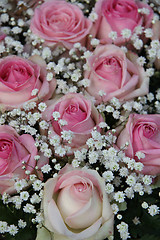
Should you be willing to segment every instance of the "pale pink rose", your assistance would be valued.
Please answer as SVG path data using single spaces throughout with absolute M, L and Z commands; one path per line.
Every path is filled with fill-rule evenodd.
M 32 19 L 30 29 L 31 27 L 32 32 L 40 37 L 45 40 L 45 44 L 51 47 L 58 43 L 64 45 L 68 49 L 72 48 L 74 43 L 81 42 L 79 43 L 85 44 L 87 35 L 88 35 L 92 26 L 92 22 L 83 15 L 83 13 L 78 6 L 61 0 L 52 0 L 44 3 L 38 8 L 35 9 L 34 15 Z
M 102 240 L 111 235 L 113 235 L 113 222 L 114 216 L 107 196 L 105 192 L 105 187 L 104 180 L 95 170 L 78 168 L 74 169 L 71 165 L 67 164 L 59 173 L 57 177 L 49 179 L 44 185 L 44 195 L 42 203 L 42 208 L 44 212 L 44 226 L 50 230 L 54 235 L 54 239 L 56 240 L 62 237 L 62 238 L 78 240 L 90 239 Z
M 117 32 L 117 38 L 114 42 L 116 44 L 121 44 L 125 42 L 125 41 L 124 37 L 123 39 L 121 33 L 123 29 L 129 29 L 133 33 L 135 27 L 140 26 L 147 28 L 151 27 L 151 24 L 153 16 L 153 12 L 150 6 L 146 4 L 139 1 L 131 0 L 98 0 L 95 6 L 95 11 L 98 15 L 98 19 L 96 23 L 95 22 L 94 30 L 97 34 L 97 38 L 98 38 L 104 42 L 109 43 L 113 42 L 112 41 L 109 35 L 110 32 L 115 31 Z M 145 8 L 149 10 L 149 14 L 142 14 L 138 12 L 138 9 L 143 9 L 141 8 Z
M 25 170 L 29 170 L 33 173 L 33 169 L 36 165 L 36 161 L 34 158 L 38 153 L 37 149 L 35 146 L 35 141 L 31 135 L 27 134 L 22 134 L 21 136 L 11 127 L 7 125 L 1 125 L 0 128 L 0 192 L 2 195 L 5 191 L 6 192 L 10 194 L 15 192 L 14 183 L 15 185 L 15 179 L 21 179 L 26 178 Z M 41 157 L 39 161 L 41 166 L 47 163 L 48 159 Z M 22 166 L 23 166 L 22 162 L 26 163 L 25 164 L 26 169 L 22 171 Z
M 46 102 L 48 106 L 46 110 L 45 110 L 43 114 L 43 118 L 48 121 L 51 121 L 51 126 L 49 129 L 51 133 L 50 136 L 51 137 L 55 135 L 61 136 L 61 132 L 64 130 L 67 131 L 71 131 L 73 134 L 72 143 L 69 145 L 73 148 L 77 148 L 81 147 L 85 145 L 86 141 L 91 135 L 91 131 L 92 131 L 94 127 L 98 127 L 99 123 L 104 121 L 102 117 L 98 112 L 95 107 L 90 100 L 86 99 L 82 94 L 76 93 L 70 93 L 58 99 L 56 99 L 50 100 Z M 57 120 L 65 120 L 68 124 L 63 126 L 64 125 L 59 124 L 59 121 L 55 121 L 52 115 L 53 113 L 54 112 L 59 112 L 60 116 L 61 117 Z
M 123 146 L 128 141 L 129 145 L 125 151 L 126 155 L 130 157 L 135 159 L 135 160 L 143 163 L 144 167 L 142 171 L 143 174 L 157 175 L 160 174 L 160 115 L 158 114 L 141 115 L 137 114 L 131 114 L 129 117 L 128 121 L 125 128 L 122 131 L 118 137 L 117 142 L 117 146 L 119 147 Z M 143 158 L 139 160 L 136 156 L 136 152 L 141 152 L 145 154 L 145 158 Z
M 160 21 L 156 21 L 154 25 L 153 23 L 153 28 L 152 29 L 153 33 L 152 40 L 159 40 L 160 42 Z M 160 70 L 160 59 L 156 57 L 155 61 L 155 65 L 156 69 Z
M 30 60 L 24 59 L 20 57 L 12 55 L 12 56 L 5 57 L 0 59 L 0 102 L 1 108 L 8 109 L 22 107 L 24 103 L 31 101 L 36 101 L 39 99 L 48 100 L 52 95 L 55 89 L 56 85 L 56 79 L 52 79 L 49 83 L 46 78 L 47 71 L 46 70 L 46 65 L 44 61 L 41 57 L 37 56 L 31 56 Z M 38 96 L 32 96 L 32 90 L 38 89 Z
M 145 77 L 145 73 L 143 68 L 136 63 L 137 55 L 130 52 L 127 58 L 122 49 L 117 46 L 108 44 L 106 45 L 101 45 L 97 46 L 92 56 L 87 59 L 87 64 L 90 68 L 84 72 L 84 77 L 90 79 L 90 86 L 86 89 L 90 95 L 94 96 L 97 101 L 96 103 L 105 102 L 109 101 L 114 97 L 118 98 L 120 101 L 124 101 L 134 99 L 135 97 L 142 96 L 148 93 L 149 87 L 149 79 Z M 98 94 L 101 89 L 106 95 L 102 97 Z

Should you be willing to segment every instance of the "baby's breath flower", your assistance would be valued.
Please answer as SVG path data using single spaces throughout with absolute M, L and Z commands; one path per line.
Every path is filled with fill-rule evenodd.
M 79 167 L 79 163 L 80 165 L 79 160 L 78 162 L 75 158 L 72 162 L 72 165 L 74 168 Z
M 108 34 L 109 38 L 111 38 L 113 41 L 117 39 L 117 32 L 116 31 L 112 31 Z
M 140 159 L 144 159 L 145 158 L 145 154 L 142 152 L 138 151 L 138 153 L 137 151 L 135 155 L 140 161 Z
M 20 197 L 23 201 L 27 201 L 29 197 L 29 193 L 26 191 L 24 191 L 20 193 Z
M 89 19 L 93 22 L 95 22 L 98 18 L 98 16 L 96 12 L 92 11 L 89 16 Z
M 136 183 L 133 188 L 134 188 L 135 193 L 136 192 L 140 192 L 139 193 L 143 191 L 143 187 L 141 183 Z
M 16 181 L 14 185 L 16 190 L 18 191 L 16 192 L 19 192 L 28 185 L 27 184 L 27 183 L 25 179 L 21 179 L 23 180 Z
M 136 39 L 133 44 L 136 49 L 139 50 L 141 49 L 143 45 L 143 41 L 140 39 Z
M 123 29 L 121 33 L 122 37 L 125 39 L 126 39 L 130 38 L 132 33 L 130 29 Z
M 53 74 L 54 73 L 51 72 L 47 73 L 47 74 L 46 78 L 48 82 L 52 80 L 53 78 Z
M 41 166 L 41 171 L 44 173 L 49 173 L 52 169 L 50 165 L 49 164 L 45 164 L 42 168 Z
M 139 162 L 135 162 L 134 168 L 136 169 L 134 170 L 141 171 L 142 171 L 144 166 L 143 163 Z
M 128 169 L 126 167 L 122 167 L 119 171 L 120 172 L 120 176 L 123 177 L 127 177 L 129 173 Z
M 65 131 L 65 130 L 61 132 L 61 136 L 64 140 L 69 141 L 71 141 L 73 137 L 73 135 L 72 131 L 68 130 L 70 131 Z
M 33 182 L 32 185 L 34 190 L 36 191 L 40 191 L 42 189 L 43 185 L 42 181 L 41 180 L 37 180 Z
M 65 147 L 64 149 L 62 146 L 59 146 L 55 148 L 55 153 L 59 155 L 61 157 L 63 157 L 66 153 Z
M 91 45 L 97 47 L 95 46 L 99 45 L 100 42 L 101 41 L 95 38 L 94 38 L 92 39 L 91 40 Z
M 59 146 L 60 144 L 60 140 L 61 138 L 57 135 L 54 136 L 49 139 L 51 145 L 55 146 Z
M 114 214 L 118 214 L 116 213 L 120 210 L 119 209 L 118 205 L 114 203 L 114 204 L 111 205 L 112 209 Z
M 13 224 L 8 227 L 8 231 L 10 235 L 14 236 L 18 233 L 18 229 L 17 226 L 16 226 Z
M 106 105 L 106 112 L 110 112 L 108 113 L 113 112 L 114 112 L 114 108 L 112 106 L 108 105 L 107 107 Z
M 2 234 L 8 231 L 8 223 L 4 221 L 0 221 L 0 233 L 2 233 Z
M 117 202 L 122 203 L 120 202 L 124 202 L 125 196 L 125 194 L 121 191 L 119 191 L 114 194 L 114 198 Z
M 102 90 L 101 89 L 98 93 L 100 97 L 101 96 L 102 97 L 106 95 L 106 93 Z
M 30 202 L 33 204 L 37 204 L 41 202 L 41 199 L 35 192 L 30 199 Z
M 148 175 L 146 175 L 143 177 L 143 181 L 145 185 L 150 185 L 152 182 L 152 177 Z
M 107 183 L 105 188 L 106 192 L 106 193 L 110 194 L 110 193 L 114 192 L 114 186 L 112 184 L 108 183 Z
M 37 89 L 33 89 L 31 93 L 31 96 L 33 96 L 37 95 L 39 90 Z
M 42 56 L 45 60 L 46 59 L 51 57 L 51 49 L 48 47 L 44 47 L 42 51 Z
M 60 170 L 61 168 L 60 164 L 58 163 L 57 165 L 56 163 L 54 167 L 56 170 Z
M 144 202 L 142 204 L 142 208 L 147 209 L 148 207 L 148 203 Z
M 47 107 L 47 105 L 43 102 L 42 102 L 38 104 L 38 108 L 41 112 L 45 111 L 45 110 Z
M 130 186 L 134 186 L 136 182 L 136 180 L 135 176 L 131 175 L 129 175 L 126 181 L 126 183 Z
M 119 231 L 122 240 L 128 240 L 126 239 L 130 238 L 128 231 L 128 224 L 124 223 L 126 222 L 121 222 L 121 223 L 117 225 L 118 233 Z
M 18 221 L 18 227 L 21 228 L 25 228 L 27 224 L 26 222 L 21 219 L 19 220 Z
M 114 175 L 113 175 L 112 171 L 105 171 L 105 173 L 104 171 L 102 175 L 103 177 L 106 181 L 106 182 L 110 182 L 114 179 Z
M 23 207 L 23 211 L 26 213 L 34 213 L 32 214 L 36 213 L 35 207 L 31 204 L 28 203 Z
M 90 151 L 88 155 L 89 159 L 89 163 L 92 164 L 96 163 L 97 161 L 99 156 L 98 152 L 94 151 Z
M 153 36 L 153 32 L 151 28 L 146 29 L 144 31 L 145 35 L 147 38 L 151 38 Z
M 127 198 L 132 199 L 134 198 L 134 192 L 132 187 L 129 187 L 124 190 L 126 191 L 124 191 Z
M 148 209 L 148 213 L 152 216 L 154 216 L 158 214 L 159 214 L 160 211 L 158 206 L 156 205 L 151 205 Z
M 53 117 L 55 121 L 59 121 L 58 120 L 60 117 L 60 113 L 56 111 L 55 110 L 52 114 Z
M 44 120 L 42 120 L 39 124 L 40 128 L 44 130 L 49 128 L 49 124 Z

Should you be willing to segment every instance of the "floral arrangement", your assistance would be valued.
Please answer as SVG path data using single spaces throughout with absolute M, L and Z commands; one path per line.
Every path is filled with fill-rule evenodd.
M 160 1 L 142 0 L 28 0 L 0 0 L 0 157 L 0 240 L 121 240 L 159 240 L 160 232 L 160 97 Z

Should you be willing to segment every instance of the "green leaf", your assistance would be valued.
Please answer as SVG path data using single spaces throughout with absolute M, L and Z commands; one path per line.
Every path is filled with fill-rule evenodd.
M 151 185 L 153 190 L 154 189 L 160 188 L 160 178 L 159 176 L 155 184 Z
M 150 235 L 149 234 L 145 235 L 141 238 L 138 240 L 159 240 L 159 237 L 154 235 Z
M 121 211 L 125 211 L 127 208 L 127 203 L 125 202 L 118 204 L 119 210 Z

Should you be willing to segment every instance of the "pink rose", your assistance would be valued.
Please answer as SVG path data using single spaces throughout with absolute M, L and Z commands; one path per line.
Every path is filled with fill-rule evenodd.
M 113 42 L 116 44 L 120 44 L 126 41 L 125 40 L 124 37 L 123 39 L 121 33 L 123 29 L 129 29 L 133 33 L 135 27 L 140 26 L 147 28 L 151 27 L 151 24 L 153 16 L 153 12 L 149 5 L 146 4 L 139 1 L 131 0 L 98 0 L 95 6 L 95 11 L 98 15 L 98 19 L 96 24 L 95 25 L 95 30 L 97 33 L 97 37 L 107 43 L 111 43 L 112 41 L 110 37 L 109 38 L 109 34 L 112 30 L 117 32 L 117 39 Z M 147 8 L 145 9 L 149 10 L 149 14 L 142 14 L 138 12 L 138 9 L 142 9 L 143 8 Z
M 156 21 L 154 25 L 153 23 L 153 28 L 152 29 L 153 33 L 152 40 L 159 40 L 160 42 L 160 21 Z M 157 58 L 156 56 L 155 62 L 155 66 L 157 70 L 160 70 L 160 61 L 159 57 Z
M 50 230 L 54 235 L 55 240 L 61 239 L 88 240 L 86 239 L 92 240 L 90 239 L 102 240 L 111 235 L 113 235 L 113 222 L 114 216 L 107 196 L 105 192 L 105 187 L 104 180 L 100 176 L 95 170 L 75 168 L 67 164 L 59 173 L 57 177 L 49 179 L 44 185 L 44 195 L 42 204 L 42 208 L 44 212 L 44 226 Z M 36 240 L 42 239 L 40 232 Z M 43 234 L 43 239 L 50 239 L 46 238 Z
M 160 174 L 160 114 L 146 115 L 131 114 L 129 117 L 128 121 L 124 130 L 122 130 L 122 131 L 118 137 L 117 142 L 117 146 L 120 147 L 126 143 L 127 141 L 129 144 L 127 150 L 125 150 L 127 156 L 133 158 L 137 161 L 139 161 L 143 163 L 144 167 L 142 171 L 143 174 L 147 174 L 154 175 Z M 145 158 L 143 158 L 139 160 L 136 156 L 136 152 L 141 152 L 145 154 Z
M 54 136 L 55 135 L 61 136 L 61 132 L 64 131 L 71 131 L 73 134 L 72 142 L 70 146 L 73 148 L 77 148 L 82 146 L 85 145 L 87 139 L 89 138 L 94 127 L 97 127 L 100 122 L 104 122 L 102 117 L 98 112 L 90 100 L 86 99 L 82 94 L 76 93 L 69 93 L 62 97 L 57 100 L 56 99 L 50 100 L 47 103 L 48 107 L 47 108 L 44 112 L 43 114 L 43 118 L 48 121 L 51 121 L 51 126 L 49 129 L 51 132 L 50 137 Z M 59 112 L 60 116 L 58 120 L 65 120 L 67 124 L 63 126 L 64 125 L 61 125 L 59 121 L 55 121 L 52 115 L 55 112 Z
M 28 134 L 22 134 L 21 136 L 11 127 L 7 125 L 1 125 L 0 128 L 0 192 L 2 195 L 5 191 L 6 192 L 10 194 L 15 192 L 14 183 L 15 185 L 15 179 L 17 178 L 21 179 L 26 178 L 26 176 L 25 171 L 21 169 L 23 165 L 22 162 L 25 162 L 26 169 L 25 170 L 30 170 L 32 173 L 36 163 L 36 162 L 34 158 L 38 153 L 37 149 L 35 146 L 35 142 L 32 136 Z M 45 159 L 43 164 L 47 163 L 46 162 L 46 159 Z M 39 160 L 41 162 L 42 160 L 43 159 Z
M 4 40 L 6 36 L 6 34 L 0 32 L 0 42 Z
M 83 13 L 78 6 L 64 1 L 58 0 L 52 0 L 44 3 L 38 8 L 36 8 L 30 27 L 33 33 L 45 40 L 46 45 L 53 46 L 58 43 L 58 44 L 62 44 L 68 49 L 72 48 L 74 43 L 80 42 L 85 45 L 86 37 L 89 33 L 92 26 L 92 22 L 83 15 Z
M 42 58 L 38 56 L 33 56 L 28 60 L 15 56 L 9 56 L 4 58 L 0 59 L 0 105 L 7 109 L 17 108 L 18 107 L 22 107 L 24 103 L 31 101 L 36 101 L 39 99 L 48 100 L 52 95 L 55 89 L 56 85 L 56 80 L 54 79 L 48 82 L 46 78 L 47 71 L 46 70 L 46 66 Z M 32 90 L 38 89 L 38 96 L 32 96 Z
M 97 102 L 95 103 L 99 103 L 103 101 L 106 102 L 110 100 L 114 97 L 118 98 L 120 101 L 124 101 L 132 99 L 139 96 L 142 96 L 148 93 L 149 87 L 149 79 L 145 77 L 145 73 L 143 68 L 139 66 L 136 62 L 137 56 L 130 52 L 127 58 L 122 49 L 114 45 L 99 45 L 95 50 L 91 56 L 87 59 L 87 63 L 90 69 L 85 71 L 84 76 L 90 80 L 90 85 L 87 89 L 88 93 L 96 98 Z M 106 95 L 102 97 L 98 94 L 100 90 L 104 91 Z

